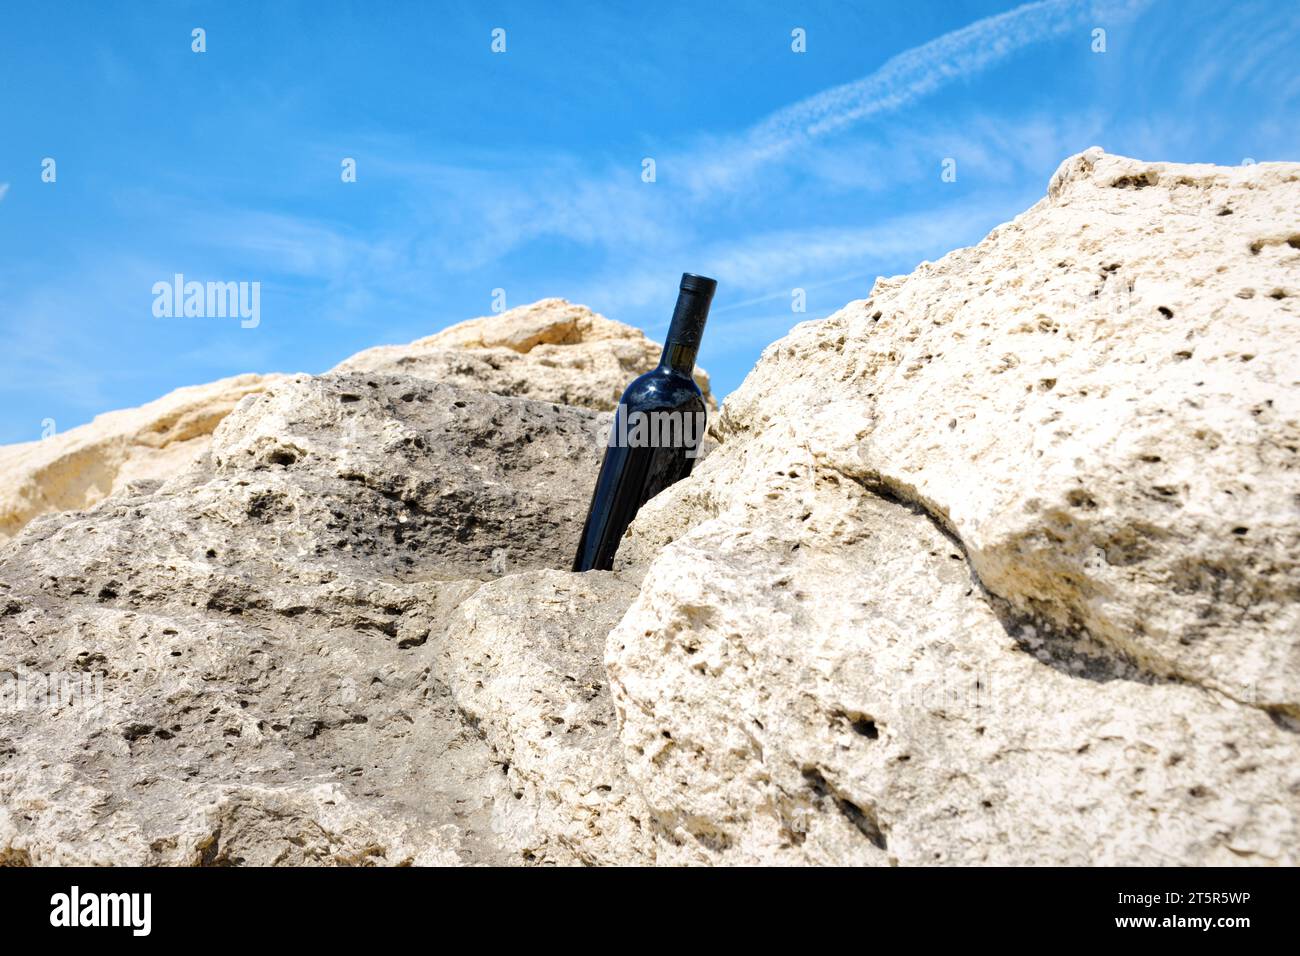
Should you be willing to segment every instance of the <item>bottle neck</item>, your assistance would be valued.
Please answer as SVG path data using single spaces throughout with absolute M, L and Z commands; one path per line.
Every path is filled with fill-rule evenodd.
M 666 339 L 659 367 L 673 370 L 689 376 L 693 371 L 715 286 L 712 281 L 693 277 L 684 277 Z
M 659 368 L 674 370 L 688 376 L 692 375 L 699 347 L 698 343 L 690 344 L 669 341 L 665 344 L 659 364 Z

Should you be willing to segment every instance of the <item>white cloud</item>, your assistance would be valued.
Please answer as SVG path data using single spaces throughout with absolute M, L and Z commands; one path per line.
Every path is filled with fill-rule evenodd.
M 795 142 L 833 132 L 880 113 L 893 111 L 950 83 L 973 75 L 1020 49 L 1060 35 L 1096 18 L 1098 5 L 1074 0 L 1041 0 L 980 20 L 895 56 L 867 77 L 823 91 L 774 113 L 753 129 L 751 139 L 756 147 L 782 148 Z M 1128 4 L 1130 9 L 1143 4 Z
M 0 202 L 4 199 L 9 189 L 10 185 L 7 181 L 3 183 L 0 183 Z
M 826 90 L 775 111 L 734 141 L 701 150 L 690 177 L 696 194 L 733 187 L 753 171 L 814 140 L 884 114 L 891 113 L 943 87 L 983 71 L 1021 49 L 1096 22 L 1112 23 L 1133 15 L 1148 5 L 1150 0 L 1042 0 L 973 23 L 894 56 L 868 76 Z
M 809 147 L 815 141 L 898 109 L 1000 62 L 1019 50 L 1099 21 L 1115 23 L 1149 4 L 1149 0 L 1041 0 L 973 23 L 894 56 L 866 77 L 832 88 L 775 111 L 746 131 L 696 139 L 658 157 L 661 185 L 645 186 L 634 171 L 606 170 L 593 175 L 571 157 L 534 158 L 526 188 L 508 168 L 470 170 L 442 167 L 433 182 L 452 188 L 454 221 L 441 224 L 441 234 L 458 233 L 463 237 L 448 246 L 443 263 L 455 269 L 484 265 L 531 241 L 549 236 L 607 250 L 684 248 L 693 245 L 692 212 L 697 216 L 707 204 L 736 205 L 769 198 L 778 185 L 775 164 L 811 174 L 825 186 L 880 192 L 902 179 L 914 179 L 938 142 L 961 138 L 968 147 L 983 139 L 982 150 L 962 153 L 968 172 L 986 171 L 1006 183 L 1018 170 L 1005 161 L 1006 138 L 988 125 L 962 137 L 951 129 L 908 130 L 890 137 L 889 154 L 882 156 L 885 143 Z M 1029 142 L 1053 146 L 1062 139 L 1048 122 Z M 1026 153 L 1026 143 L 1017 141 L 1013 152 Z M 690 199 L 684 203 L 676 187 L 684 187 Z M 1092 145 L 1071 140 L 1069 149 Z
M 1006 218 L 1007 211 L 1024 208 L 1025 196 L 1000 195 L 938 209 L 912 213 L 862 227 L 822 227 L 764 232 L 733 241 L 712 244 L 692 252 L 700 270 L 715 277 L 732 293 L 760 293 L 756 298 L 733 307 L 788 297 L 793 286 L 805 288 L 859 279 L 865 297 L 875 275 L 859 271 L 864 263 L 887 263 L 910 267 L 929 255 L 948 253 L 957 243 L 978 241 L 992 225 Z M 646 305 L 662 298 L 673 277 L 657 262 L 654 267 L 621 272 L 579 293 L 583 300 L 614 312 Z M 854 271 L 829 280 L 827 275 L 847 269 Z M 1039 193 L 1037 185 L 1028 192 Z

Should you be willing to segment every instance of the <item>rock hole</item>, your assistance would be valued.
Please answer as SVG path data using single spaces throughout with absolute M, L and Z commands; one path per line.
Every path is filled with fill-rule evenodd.
M 802 774 L 808 786 L 819 799 L 828 798 L 832 800 L 837 808 L 873 845 L 882 850 L 887 850 L 887 840 L 873 813 L 844 798 L 833 789 L 819 770 L 815 767 L 803 769 Z
M 123 738 L 132 742 L 150 734 L 155 730 L 154 726 L 149 724 L 135 722 L 137 723 L 131 723 L 124 727 L 122 733 Z
M 1128 189 L 1141 189 L 1154 184 L 1157 180 L 1157 174 L 1152 170 L 1136 175 L 1127 175 L 1119 177 L 1110 183 L 1111 188 Z
M 1084 489 L 1074 489 L 1067 493 L 1067 501 L 1071 506 L 1089 509 L 1094 509 L 1098 506 L 1096 502 Z

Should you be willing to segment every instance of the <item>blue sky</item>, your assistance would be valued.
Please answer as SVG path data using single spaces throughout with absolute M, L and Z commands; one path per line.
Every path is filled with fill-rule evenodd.
M 504 288 L 507 307 L 559 295 L 662 336 L 681 271 L 711 274 L 721 282 L 700 359 L 723 395 L 737 386 L 763 349 L 798 321 L 826 315 L 869 292 L 872 282 L 976 240 L 1038 199 L 1061 158 L 1092 145 L 1148 159 L 1226 163 L 1300 159 L 1300 3 L 1183 3 L 1172 0 L 1000 2 L 591 3 L 14 3 L 6 5 L 0 50 L 0 443 L 38 439 L 46 417 L 65 430 L 109 409 L 143 403 L 174 388 L 245 371 L 322 371 L 353 352 L 378 343 L 408 341 L 491 309 L 493 289 Z M 152 286 L 178 273 L 191 280 L 261 282 L 261 324 L 249 330 L 230 318 L 155 318 Z M 357 183 L 341 182 L 342 158 L 356 158 Z M 806 314 L 791 312 L 792 289 L 806 289 Z M 57 181 L 41 182 L 43 158 L 56 159 Z M 193 28 L 206 30 L 206 53 L 191 51 Z M 505 29 L 506 52 L 492 53 L 492 29 Z M 656 160 L 656 182 L 642 182 L 643 158 Z M 806 53 L 791 50 L 793 29 L 806 30 Z M 1106 52 L 1093 53 L 1093 29 L 1106 30 Z M 940 176 L 946 158 L 956 160 L 956 182 Z

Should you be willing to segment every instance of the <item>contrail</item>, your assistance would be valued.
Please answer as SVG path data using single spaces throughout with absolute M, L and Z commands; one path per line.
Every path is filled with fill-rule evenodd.
M 976 22 L 897 55 L 864 78 L 832 88 L 776 111 L 752 129 L 748 137 L 753 148 L 769 155 L 806 140 L 833 132 L 878 114 L 893 111 L 957 79 L 977 73 L 1022 48 L 1085 26 L 1105 26 L 1146 6 L 1149 0 L 1096 3 L 1077 0 L 1040 0 Z

